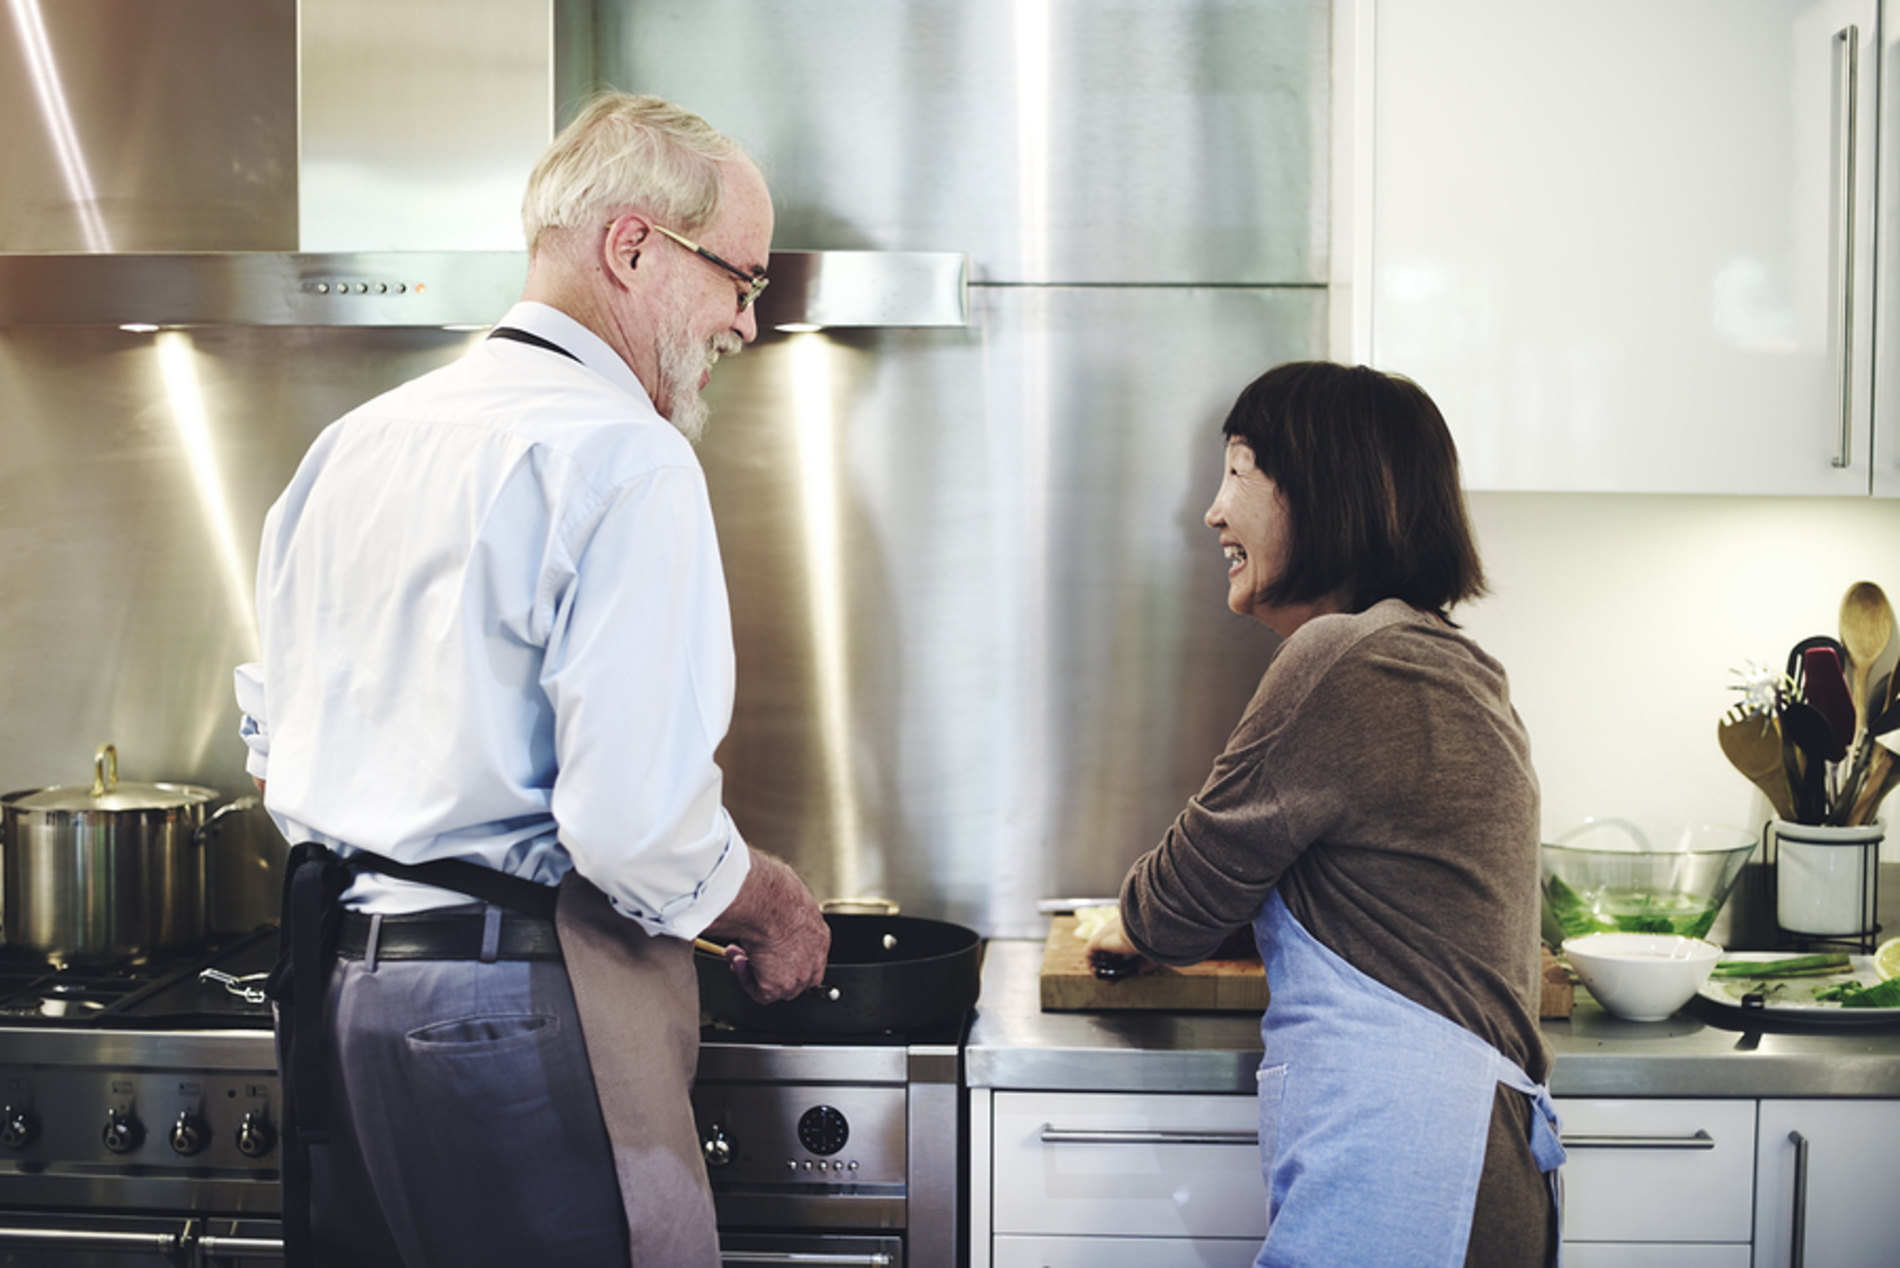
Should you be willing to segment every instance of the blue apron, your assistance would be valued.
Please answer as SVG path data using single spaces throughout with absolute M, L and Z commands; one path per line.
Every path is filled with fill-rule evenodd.
M 1255 1266 L 1384 1265 L 1460 1267 L 1464 1262 L 1498 1083 L 1535 1098 L 1531 1152 L 1557 1194 L 1557 1168 L 1566 1160 L 1549 1091 L 1479 1036 L 1364 975 L 1313 938 L 1289 912 L 1276 889 L 1254 923 L 1271 990 L 1262 1026 L 1265 1053 L 1259 1073 L 1260 1146 L 1269 1199 L 1270 1229 Z

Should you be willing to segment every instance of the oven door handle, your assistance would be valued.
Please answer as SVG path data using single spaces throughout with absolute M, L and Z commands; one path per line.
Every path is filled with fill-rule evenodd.
M 854 1254 L 815 1252 L 722 1251 L 720 1255 L 721 1265 L 753 1265 L 802 1266 L 809 1268 L 889 1268 L 897 1262 L 894 1256 L 882 1253 Z
M 207 1255 L 229 1257 L 253 1256 L 284 1258 L 284 1242 L 280 1239 L 228 1236 L 208 1234 L 199 1236 L 195 1244 Z
M 119 1232 L 73 1228 L 29 1228 L 0 1226 L 0 1245 L 56 1247 L 62 1249 L 107 1251 L 133 1249 L 149 1251 L 167 1255 L 176 1253 L 184 1242 L 180 1232 Z

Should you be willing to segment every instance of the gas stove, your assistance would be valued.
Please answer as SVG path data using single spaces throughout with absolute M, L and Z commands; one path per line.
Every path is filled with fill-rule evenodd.
M 103 965 L 56 967 L 12 954 L 0 956 L 0 1263 L 13 1262 L 8 1246 L 124 1254 L 131 1263 L 170 1247 L 151 1262 L 196 1263 L 214 1247 L 270 1253 L 279 1205 L 278 1093 L 270 1008 L 255 988 L 276 957 L 276 932 L 267 930 L 177 955 Z M 237 994 L 206 971 L 237 983 Z
M 186 1265 L 266 1263 L 280 1250 L 278 1096 L 271 1009 L 255 989 L 277 957 L 277 931 L 269 930 L 158 961 L 61 968 L 0 954 L 0 1266 L 32 1262 L 46 1247 L 91 1251 L 95 1264 Z M 897 1268 L 950 1268 L 960 1260 L 962 1057 L 968 1014 L 913 1033 L 824 1037 L 766 1034 L 705 1026 L 694 1103 L 728 1261 L 884 1264 Z

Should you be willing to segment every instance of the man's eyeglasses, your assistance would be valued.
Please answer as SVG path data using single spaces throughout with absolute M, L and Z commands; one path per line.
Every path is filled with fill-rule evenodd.
M 687 238 L 665 227 L 655 224 L 651 227 L 700 257 L 731 275 L 742 284 L 738 302 L 738 311 L 743 313 L 749 309 L 769 283 L 766 276 L 753 274 L 739 268 Z

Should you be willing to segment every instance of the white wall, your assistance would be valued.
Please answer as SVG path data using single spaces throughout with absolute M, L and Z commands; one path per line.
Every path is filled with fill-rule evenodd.
M 1872 580 L 1900 606 L 1900 500 L 1478 493 L 1469 499 L 1494 594 L 1455 613 L 1465 629 L 1507 666 L 1519 711 L 1532 735 L 1548 835 L 1590 814 L 1707 821 L 1758 830 L 1771 814 L 1764 798 L 1724 759 L 1716 739 L 1716 721 L 1737 695 L 1728 688 L 1746 662 L 1781 668 L 1793 643 L 1812 634 L 1837 636 L 1840 598 L 1855 581 Z M 1900 862 L 1900 848 L 1889 838 L 1882 858 Z M 1889 799 L 1886 817 L 1900 816 L 1900 799 Z

